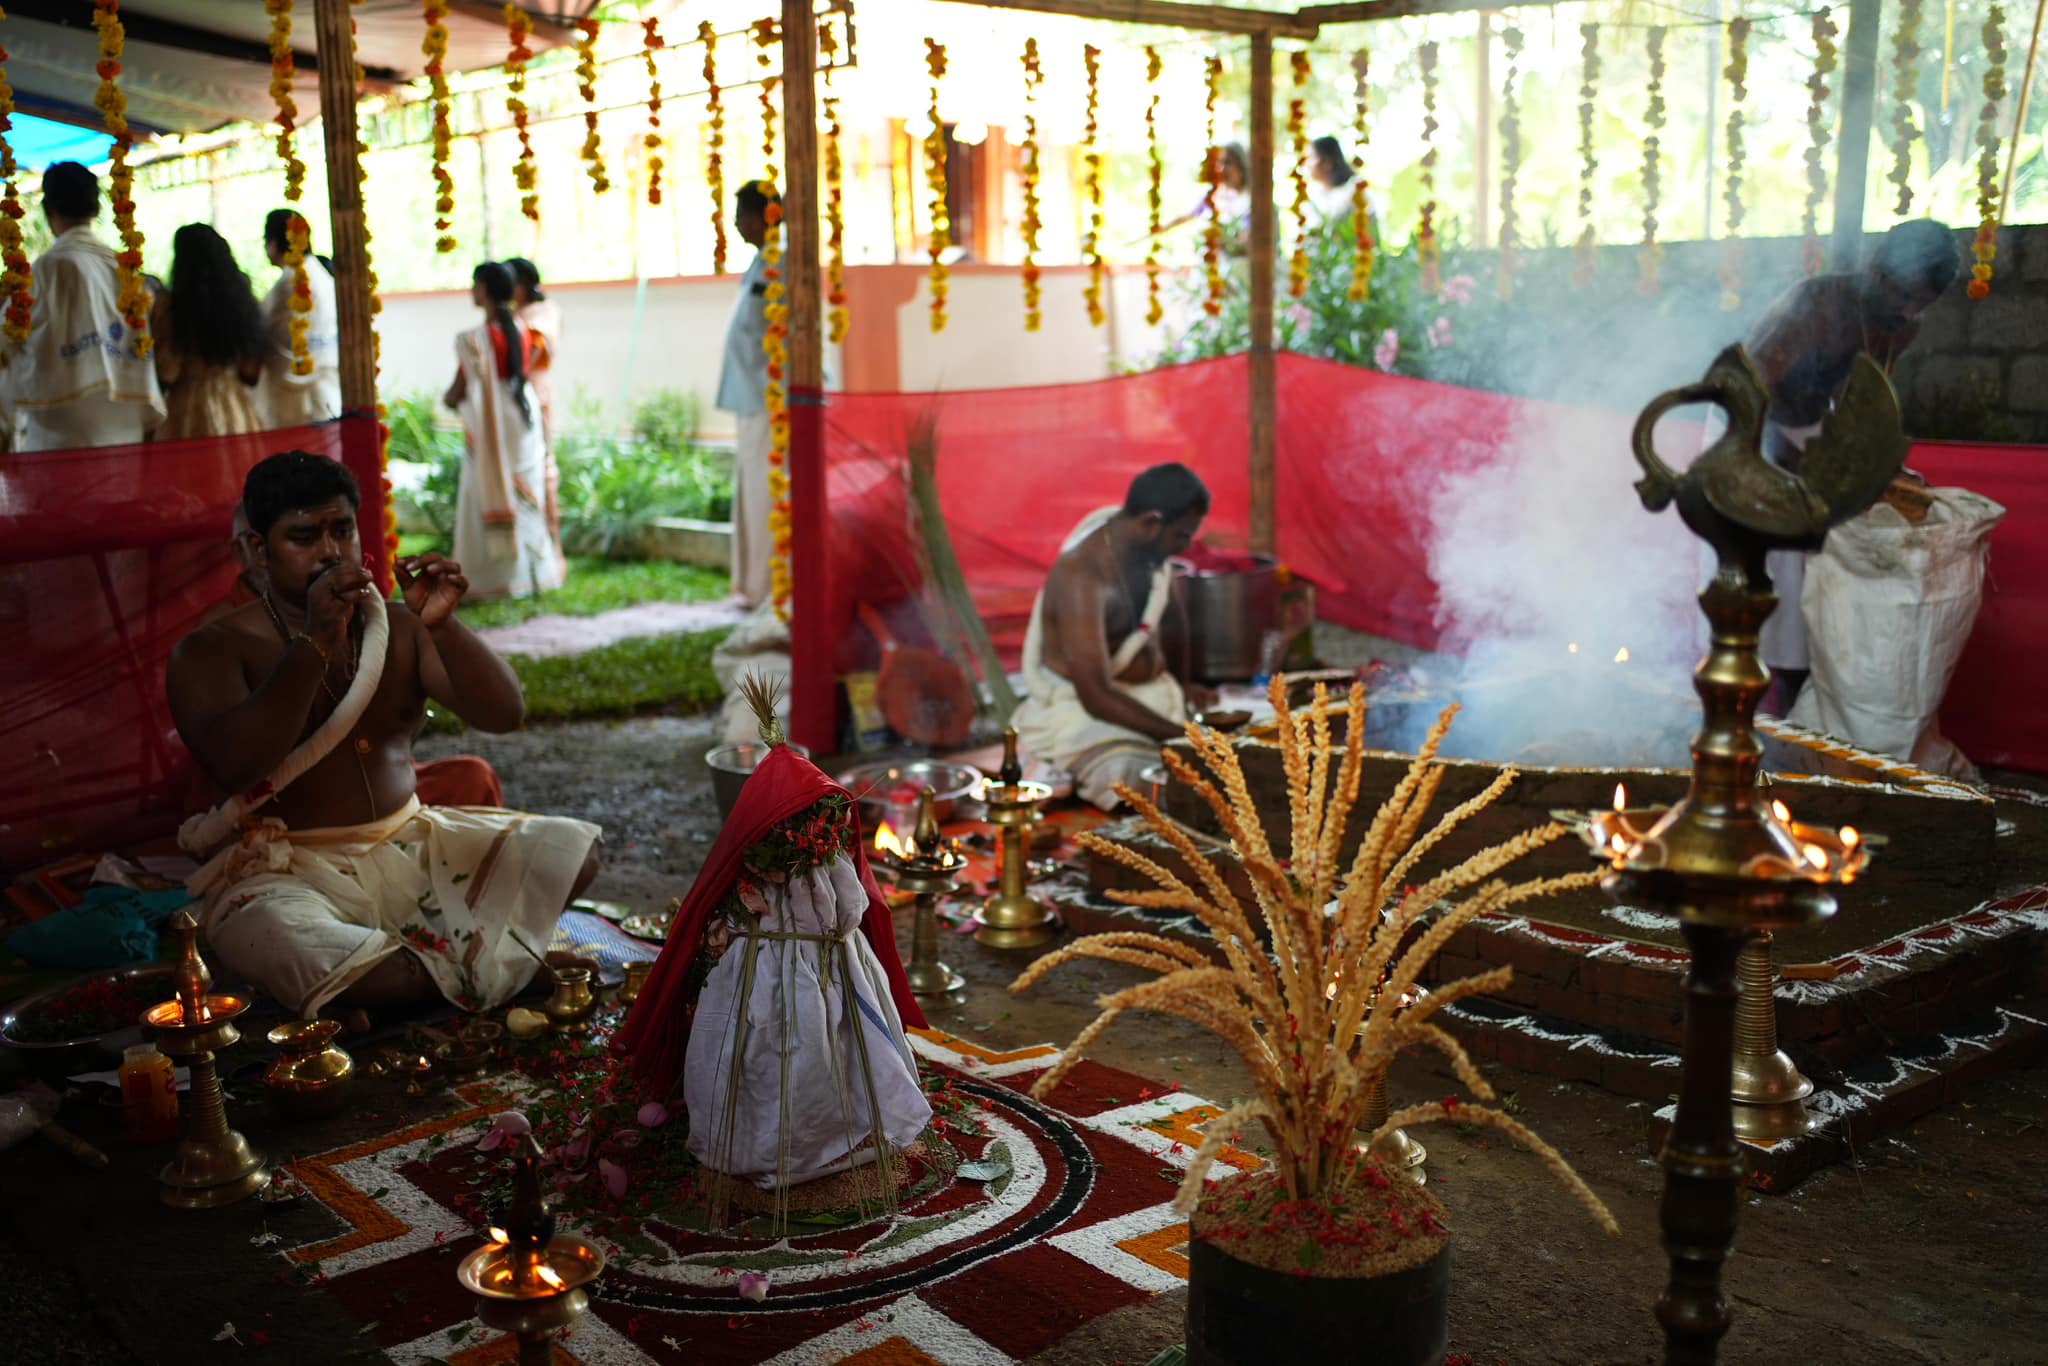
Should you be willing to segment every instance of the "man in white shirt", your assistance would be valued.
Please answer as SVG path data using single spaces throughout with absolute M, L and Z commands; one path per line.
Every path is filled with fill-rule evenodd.
M 268 339 L 258 397 L 259 415 L 268 431 L 304 426 L 340 417 L 342 404 L 339 368 L 339 332 L 332 264 L 327 258 L 312 255 L 309 231 L 305 264 L 311 304 L 307 317 L 307 347 L 313 367 L 309 375 L 294 374 L 290 330 L 295 272 L 285 267 L 295 210 L 276 209 L 265 220 L 265 255 L 281 272 L 262 303 Z
M 166 410 L 152 360 L 141 354 L 119 307 L 121 273 L 115 251 L 92 233 L 100 205 L 98 177 L 75 161 L 51 164 L 43 177 L 44 213 L 55 241 L 32 266 L 33 309 L 27 338 L 0 351 L 0 400 L 22 420 L 20 451 L 56 450 L 140 443 Z
M 750 607 L 770 600 L 772 548 L 768 478 L 772 436 L 765 400 L 767 377 L 765 356 L 767 265 L 759 250 L 767 232 L 766 209 L 774 200 L 764 183 L 752 180 L 736 190 L 735 226 L 741 238 L 756 249 L 755 257 L 742 277 L 740 292 L 728 328 L 715 406 L 736 416 L 731 588 Z

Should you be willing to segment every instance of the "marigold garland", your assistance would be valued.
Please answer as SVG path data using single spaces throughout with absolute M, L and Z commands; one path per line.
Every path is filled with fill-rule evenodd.
M 1645 296 L 1658 293 L 1662 248 L 1657 237 L 1660 197 L 1661 129 L 1666 125 L 1666 105 L 1663 95 L 1663 82 L 1665 74 L 1664 47 L 1668 29 L 1662 26 L 1653 26 L 1648 31 L 1649 78 L 1646 123 L 1650 130 L 1644 139 L 1642 180 L 1644 197 L 1643 230 L 1639 292 Z
M 1352 228 L 1354 236 L 1353 271 L 1346 297 L 1352 302 L 1363 302 L 1369 297 L 1374 242 L 1372 237 L 1364 153 L 1369 140 L 1368 117 L 1368 95 L 1369 53 L 1361 49 L 1354 57 L 1352 63 L 1355 76 L 1355 100 L 1352 209 Z
M 832 66 L 838 55 L 837 38 L 829 21 L 818 25 L 818 37 L 826 93 L 821 104 L 826 129 L 823 148 L 827 261 L 826 267 L 828 339 L 834 343 L 842 343 L 851 327 L 845 283 L 842 134 L 838 96 L 832 92 Z
M 1021 227 L 1024 249 L 1021 271 L 1027 332 L 1039 331 L 1042 324 L 1040 270 L 1036 258 L 1041 221 L 1038 184 L 1040 172 L 1036 106 L 1038 91 L 1044 80 L 1036 38 L 1027 38 L 1022 55 L 1025 94 L 1024 137 L 1021 149 L 1023 192 L 1023 213 Z
M 295 205 L 302 199 L 306 168 L 295 149 L 296 105 L 292 95 L 295 70 L 291 46 L 293 0 L 265 0 L 265 8 L 271 19 L 268 41 L 272 74 L 269 90 L 279 109 L 275 121 L 280 129 L 275 148 L 285 164 L 285 200 Z M 306 262 L 310 249 L 310 228 L 296 211 L 290 217 L 283 263 L 293 276 L 288 327 L 291 373 L 300 376 L 310 375 L 315 369 L 310 350 L 311 283 Z
M 24 235 L 21 223 L 25 213 L 19 198 L 17 182 L 18 168 L 9 137 L 14 109 L 13 90 L 5 74 L 7 50 L 0 45 L 0 180 L 4 180 L 4 195 L 0 195 L 0 294 L 6 297 L 4 323 L 0 323 L 0 332 L 18 344 L 26 339 L 32 314 L 33 296 L 29 288 L 32 281 L 32 269 L 24 248 Z M 0 23 L 6 18 L 4 9 L 0 9 Z
M 1500 221 L 1497 261 L 1497 290 L 1504 301 L 1513 295 L 1518 264 L 1517 251 L 1519 240 L 1516 199 L 1522 156 L 1519 103 L 1519 64 L 1525 37 L 1518 27 L 1510 25 L 1501 34 L 1506 63 L 1501 110 L 1498 126 L 1501 140 L 1502 172 L 1499 194 Z
M 1723 73 L 1730 85 L 1731 99 L 1725 134 L 1728 153 L 1728 165 L 1724 201 L 1727 211 L 1726 244 L 1720 269 L 1723 309 L 1730 312 L 1741 306 L 1743 248 L 1739 235 L 1744 217 L 1743 190 L 1745 153 L 1743 107 L 1746 99 L 1747 45 L 1752 21 L 1738 16 L 1727 24 L 1727 59 Z
M 1825 114 L 1825 103 L 1831 91 L 1828 78 L 1836 68 L 1838 26 L 1832 21 L 1831 8 L 1823 7 L 1813 16 L 1811 30 L 1816 52 L 1815 67 L 1806 84 L 1810 95 L 1807 110 L 1808 144 L 1804 156 L 1808 189 L 1803 214 L 1803 269 L 1809 277 L 1822 270 L 1823 254 L 1817 226 L 1819 209 L 1825 198 L 1828 184 L 1824 155 L 1833 135 Z
M 2006 92 L 2006 66 L 2008 57 L 2003 28 L 2005 15 L 2001 5 L 1992 4 L 1982 28 L 1987 66 L 1982 85 L 1984 101 L 1980 111 L 1976 139 L 1978 150 L 1978 203 L 1980 220 L 1972 248 L 1975 261 L 1966 294 L 1972 299 L 1982 299 L 1991 292 L 2000 209 L 1998 107 Z
M 1922 0 L 1898 0 L 1898 16 L 1894 36 L 1893 64 L 1894 70 L 1894 106 L 1892 120 L 1894 162 L 1887 178 L 1897 189 L 1896 212 L 1902 216 L 1910 211 L 1913 195 L 1910 182 L 1912 144 L 1917 137 L 1911 100 L 1916 92 L 1919 51 L 1917 37 L 1922 11 Z
M 946 138 L 939 107 L 940 82 L 946 73 L 946 46 L 926 37 L 927 63 L 930 76 L 929 131 L 925 139 L 927 184 L 931 193 L 929 253 L 930 309 L 930 328 L 933 333 L 942 332 L 948 324 L 947 302 L 950 271 L 941 258 L 951 244 L 947 191 Z
M 1207 220 L 1204 235 L 1204 263 L 1206 275 L 1206 292 L 1203 307 L 1209 317 L 1220 317 L 1225 290 L 1222 262 L 1223 229 L 1217 195 L 1223 184 L 1223 151 L 1216 139 L 1218 102 L 1222 68 L 1221 57 L 1211 55 L 1205 58 L 1206 102 L 1205 142 L 1207 149 L 1203 171 L 1206 188 L 1204 202 Z
M 1598 81 L 1601 69 L 1598 45 L 1600 29 L 1597 23 L 1583 23 L 1580 28 L 1582 40 L 1582 80 L 1578 110 L 1580 137 L 1580 171 L 1577 207 L 1580 229 L 1575 245 L 1576 266 L 1574 274 L 1574 286 L 1582 289 L 1592 285 L 1597 261 L 1597 236 L 1594 224 L 1594 185 L 1598 164 L 1595 150 L 1594 127 Z
M 1434 295 L 1440 283 L 1440 253 L 1434 221 L 1437 205 L 1435 197 L 1435 174 L 1439 154 L 1434 139 L 1439 126 L 1436 116 L 1439 47 L 1435 41 L 1423 43 L 1418 53 L 1422 82 L 1424 116 L 1423 139 L 1426 151 L 1420 161 L 1422 205 L 1415 237 L 1416 252 L 1424 292 Z
M 765 169 L 765 186 L 771 198 L 764 214 L 766 226 L 761 250 L 765 269 L 764 308 L 766 324 L 763 342 L 768 379 L 764 391 L 764 404 L 772 426 L 767 485 L 771 503 L 768 521 L 771 533 L 771 594 L 775 615 L 784 622 L 789 621 L 793 579 L 791 560 L 793 514 L 788 466 L 791 432 L 785 381 L 789 309 L 781 271 L 783 210 L 775 184 L 775 168 L 771 165 Z
M 1294 160 L 1290 173 L 1292 192 L 1290 210 L 1294 223 L 1294 243 L 1289 262 L 1289 295 L 1297 299 L 1305 297 L 1310 271 L 1307 241 L 1309 225 L 1309 195 L 1307 171 L 1309 144 L 1306 128 L 1306 91 L 1311 75 L 1310 56 L 1304 49 L 1290 53 L 1290 66 L 1294 93 L 1289 102 L 1287 124 Z
M 664 163 L 661 155 L 662 139 L 660 131 L 661 91 L 656 55 L 664 46 L 658 19 L 643 19 L 643 58 L 649 82 L 648 115 L 648 129 L 642 140 L 648 155 L 647 162 L 648 176 L 647 201 L 650 206 L 660 206 L 662 195 L 661 180 Z
M 107 131 L 113 136 L 109 177 L 111 206 L 122 246 L 116 257 L 121 273 L 117 304 L 132 338 L 132 351 L 137 357 L 147 357 L 153 345 L 148 332 L 149 293 L 141 277 L 144 237 L 135 224 L 132 186 L 133 172 L 127 160 L 134 140 L 126 116 L 127 100 L 116 84 L 125 45 L 125 30 L 118 16 L 119 0 L 96 0 L 92 22 L 99 35 L 99 57 L 96 68 L 101 81 L 95 93 L 95 107 L 102 113 Z
M 600 25 L 595 19 L 587 17 L 577 21 L 578 38 L 576 43 L 578 87 L 579 94 L 587 107 L 584 114 L 586 137 L 578 156 L 585 162 L 594 193 L 602 194 L 608 191 L 610 184 L 602 156 L 597 97 L 598 66 L 595 47 Z
M 442 254 L 452 253 L 459 243 L 453 234 L 454 182 L 449 166 L 452 148 L 452 135 L 449 88 L 445 68 L 450 34 L 444 22 L 449 12 L 448 0 L 422 0 L 426 29 L 421 50 L 426 59 L 424 70 L 430 81 L 432 120 L 432 173 L 436 184 L 435 225 L 438 235 L 435 249 Z
M 717 35 L 712 22 L 704 21 L 698 25 L 697 36 L 704 50 L 703 74 L 707 85 L 707 132 L 706 181 L 711 207 L 710 217 L 714 233 L 713 274 L 723 275 L 726 270 L 728 250 L 723 165 L 723 148 L 725 141 L 725 114 L 722 91 L 717 79 L 716 58 Z
M 1099 102 L 1100 50 L 1092 45 L 1084 45 L 1084 67 L 1086 83 L 1085 123 L 1081 152 L 1083 167 L 1083 191 L 1087 204 L 1087 223 L 1082 248 L 1089 270 L 1084 289 L 1084 299 L 1091 326 L 1101 327 L 1107 319 L 1104 301 L 1105 264 L 1102 253 L 1104 219 L 1103 206 L 1102 163 L 1099 147 Z
M 1164 318 L 1160 287 L 1161 269 L 1159 254 L 1159 240 L 1162 229 L 1163 187 L 1164 166 L 1158 138 L 1157 117 L 1160 100 L 1157 85 L 1164 66 L 1156 47 L 1148 45 L 1145 49 L 1148 101 L 1145 115 L 1148 165 L 1148 244 L 1145 265 L 1147 284 L 1147 324 L 1156 327 Z
M 521 211 L 532 221 L 539 222 L 539 200 L 536 192 L 537 170 L 530 132 L 530 112 L 525 100 L 527 64 L 534 54 L 525 41 L 532 33 L 532 20 L 518 4 L 505 3 L 502 12 L 507 26 L 509 47 L 505 67 L 508 77 L 506 107 L 512 117 L 520 149 L 514 168 L 514 179 L 521 192 Z

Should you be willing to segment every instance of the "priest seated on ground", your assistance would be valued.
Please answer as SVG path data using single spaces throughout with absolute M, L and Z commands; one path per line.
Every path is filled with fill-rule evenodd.
M 1012 719 L 1023 747 L 1032 757 L 1073 773 L 1077 794 L 1107 810 L 1118 804 L 1113 788 L 1157 761 L 1161 742 L 1183 734 L 1190 690 L 1210 701 L 1207 689 L 1188 689 L 1169 671 L 1157 636 L 1171 593 L 1169 559 L 1188 550 L 1209 508 L 1209 493 L 1194 472 L 1178 463 L 1154 466 L 1134 478 L 1123 504 L 1091 512 L 1067 537 L 1033 608 L 1021 659 L 1027 695 Z
M 254 601 L 200 628 L 178 645 L 168 669 L 169 702 L 180 733 L 223 802 L 181 829 L 180 842 L 202 863 L 189 888 L 206 901 L 202 925 L 225 970 L 308 1016 L 332 1007 L 349 1012 L 398 1009 L 440 996 L 470 1011 L 499 1006 L 528 984 L 563 909 L 595 876 L 599 828 L 585 821 L 470 808 L 423 806 L 417 791 L 411 746 L 430 698 L 481 731 L 510 731 L 523 720 L 523 699 L 516 675 L 454 615 L 468 585 L 458 564 L 434 554 L 403 559 L 395 566 L 404 601 L 386 606 L 361 562 L 357 484 L 344 465 L 302 451 L 261 461 L 244 482 L 244 507 L 252 535 Z

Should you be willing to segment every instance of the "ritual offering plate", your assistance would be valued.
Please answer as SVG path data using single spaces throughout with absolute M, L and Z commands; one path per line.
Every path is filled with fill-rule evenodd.
M 672 925 L 673 915 L 667 911 L 655 914 L 635 914 L 626 916 L 619 924 L 622 931 L 633 938 L 659 943 L 665 940 Z
M 893 810 L 915 809 L 925 786 L 933 788 L 935 817 L 942 825 L 953 818 L 957 804 L 967 797 L 984 778 L 980 770 L 970 765 L 932 759 L 903 762 L 879 761 L 858 766 L 838 774 L 838 780 L 861 806 L 863 828 L 872 831 Z
M 47 1081 L 60 1081 L 77 1073 L 111 1070 L 119 1066 L 124 1048 L 144 1040 L 143 1012 L 174 991 L 172 964 L 152 963 L 86 974 L 16 1002 L 0 1014 L 0 1044 L 12 1052 L 33 1073 Z

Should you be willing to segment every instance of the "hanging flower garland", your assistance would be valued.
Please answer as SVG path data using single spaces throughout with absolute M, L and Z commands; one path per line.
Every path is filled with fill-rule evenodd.
M 272 75 L 269 89 L 278 109 L 275 121 L 280 129 L 275 147 L 285 166 L 285 200 L 294 206 L 302 200 L 306 168 L 296 151 L 295 134 L 296 105 L 292 94 L 295 69 L 291 46 L 293 0 L 264 0 L 271 22 L 268 38 Z M 283 265 L 291 271 L 293 285 L 289 302 L 288 332 L 292 374 L 308 376 L 315 370 L 310 351 L 311 282 L 306 262 L 310 251 L 310 227 L 301 214 L 293 211 L 288 220 Z
M 827 261 L 826 266 L 828 339 L 834 343 L 842 343 L 851 328 L 845 283 L 842 134 L 838 96 L 832 92 L 832 67 L 838 56 L 838 42 L 830 22 L 818 24 L 818 38 L 826 92 L 821 105 L 826 125 L 823 149 Z
M 650 18 L 643 21 L 643 58 L 649 82 L 648 115 L 648 130 L 643 136 L 643 145 L 648 153 L 647 163 L 648 175 L 647 201 L 650 206 L 660 206 L 662 196 L 661 179 L 664 163 L 661 155 L 662 139 L 660 131 L 661 91 L 656 55 L 665 45 L 659 30 L 659 20 Z
M 1598 47 L 1599 25 L 1585 22 L 1580 28 L 1582 39 L 1582 80 L 1578 110 L 1580 137 L 1580 171 L 1577 209 L 1580 229 L 1575 245 L 1576 266 L 1574 274 L 1575 288 L 1588 288 L 1593 281 L 1597 260 L 1597 237 L 1594 222 L 1594 187 L 1598 164 L 1595 150 L 1594 127 L 1598 81 L 1601 69 Z
M 1212 55 L 1205 58 L 1206 96 L 1206 115 L 1204 179 L 1206 187 L 1204 202 L 1207 219 L 1204 236 L 1204 261 L 1206 276 L 1204 311 L 1210 317 L 1220 317 L 1225 289 L 1222 262 L 1223 233 L 1217 195 L 1223 184 L 1223 151 L 1216 139 L 1217 112 L 1222 66 L 1220 57 Z
M 1504 301 L 1513 295 L 1518 263 L 1519 234 L 1515 199 L 1522 158 L 1518 88 L 1519 64 L 1525 37 L 1518 27 L 1510 25 L 1501 34 L 1506 64 L 1499 129 L 1502 151 L 1502 175 L 1499 193 L 1500 221 L 1497 264 L 1497 290 Z
M 6 296 L 4 323 L 0 323 L 0 332 L 18 344 L 26 339 L 33 309 L 32 269 L 24 248 L 23 209 L 18 194 L 16 157 L 7 134 L 12 131 L 13 90 L 5 75 L 6 49 L 0 46 L 0 180 L 4 180 L 4 196 L 0 196 L 0 295 Z M 5 20 L 4 10 L 0 10 L 0 22 Z
M 765 231 L 761 250 L 764 267 L 764 348 L 767 378 L 763 401 L 771 423 L 768 486 L 771 503 L 769 519 L 772 540 L 771 591 L 776 616 L 787 622 L 793 579 L 789 554 L 793 527 L 788 470 L 790 433 L 786 380 L 789 307 L 781 268 L 783 208 L 778 197 L 776 161 L 778 77 L 769 74 L 761 83 L 763 178 L 770 201 L 764 213 Z M 754 26 L 758 65 L 770 65 L 769 49 L 781 42 L 778 23 L 766 18 Z
M 1421 159 L 1421 193 L 1423 201 L 1415 237 L 1416 252 L 1424 292 L 1434 295 L 1440 283 L 1440 256 L 1434 220 L 1437 207 L 1435 196 L 1435 174 L 1438 158 L 1434 137 L 1439 127 L 1435 114 L 1437 98 L 1439 46 L 1433 41 L 1422 44 L 1418 54 L 1422 80 L 1424 117 L 1423 128 L 1424 155 Z
M 1297 49 L 1289 56 L 1294 94 L 1289 102 L 1287 123 L 1294 159 L 1290 172 L 1292 187 L 1291 213 L 1294 223 L 1294 244 L 1289 263 L 1289 295 L 1298 299 L 1305 296 L 1310 272 L 1307 244 L 1309 199 L 1307 168 L 1309 144 L 1306 129 L 1306 91 L 1311 72 L 1309 53 Z
M 514 167 L 514 179 L 522 193 L 521 212 L 532 221 L 539 222 L 539 204 L 536 188 L 537 172 L 530 131 L 530 112 L 524 98 L 527 66 L 533 55 L 526 42 L 532 31 L 532 21 L 518 4 L 506 3 L 502 10 L 507 25 L 509 46 L 505 68 L 509 76 L 506 106 L 512 116 L 520 148 Z
M 1739 236 L 1744 217 L 1743 190 L 1745 153 L 1743 107 L 1746 97 L 1747 44 L 1752 22 L 1739 16 L 1727 24 L 1727 59 L 1723 73 L 1730 85 L 1731 100 L 1725 135 L 1729 157 L 1724 198 L 1727 211 L 1727 240 L 1720 269 L 1723 309 L 1730 312 L 1741 306 L 1743 248 Z
M 1657 237 L 1661 184 L 1660 175 L 1661 147 L 1660 130 L 1666 125 L 1666 104 L 1662 93 L 1665 72 L 1664 47 L 1667 31 L 1662 25 L 1648 29 L 1649 80 L 1646 122 L 1649 129 L 1643 143 L 1644 159 L 1642 175 L 1644 206 L 1639 292 L 1646 296 L 1658 293 L 1662 250 Z
M 424 70 L 430 81 L 432 120 L 432 173 L 436 184 L 435 225 L 438 235 L 435 249 L 442 254 L 453 253 L 458 243 L 452 232 L 454 207 L 454 181 L 449 169 L 452 146 L 452 135 L 449 88 L 445 70 L 450 35 L 445 23 L 449 10 L 447 0 L 422 0 L 426 29 L 421 49 L 426 59 Z
M 929 250 L 930 310 L 930 328 L 933 333 L 942 332 L 948 324 L 947 302 L 950 271 L 941 258 L 951 244 L 947 192 L 946 137 L 940 118 L 939 95 L 947 64 L 945 45 L 926 37 L 927 63 L 930 78 L 929 131 L 925 139 L 928 187 L 931 193 Z
M 1830 93 L 1829 77 L 1836 68 L 1838 28 L 1832 20 L 1830 8 L 1824 7 L 1813 16 L 1811 31 L 1816 51 L 1815 68 L 1807 83 L 1809 98 L 1807 111 L 1808 143 L 1804 156 L 1808 191 L 1803 212 L 1803 269 L 1808 276 L 1819 273 L 1824 262 L 1817 225 L 1819 209 L 1825 198 L 1828 184 L 1824 155 L 1833 135 L 1825 114 L 1826 100 Z
M 595 48 L 600 26 L 595 19 L 587 17 L 577 21 L 578 37 L 576 44 L 578 88 L 579 94 L 587 107 L 584 114 L 586 137 L 579 154 L 584 162 L 595 193 L 604 194 L 611 186 L 602 158 L 597 93 L 598 67 Z
M 1148 246 L 1145 264 L 1147 284 L 1146 322 L 1156 327 L 1164 318 L 1160 287 L 1159 237 L 1162 230 L 1163 184 L 1164 167 L 1158 137 L 1157 116 L 1160 99 L 1157 87 L 1164 66 L 1155 46 L 1145 47 L 1147 86 L 1149 93 L 1145 117 L 1148 167 Z
M 1027 38 L 1021 59 L 1024 72 L 1025 105 L 1024 122 L 1025 134 L 1021 149 L 1023 192 L 1023 214 L 1020 228 L 1025 248 L 1021 270 L 1027 333 L 1039 331 L 1042 324 L 1040 273 L 1036 257 L 1041 222 L 1038 184 L 1040 172 L 1036 109 L 1037 93 L 1044 80 L 1036 38 Z
M 1979 116 L 1976 140 L 1978 147 L 1978 203 L 1980 220 L 1972 248 L 1975 261 L 1966 294 L 1972 299 L 1982 299 L 1991 292 L 2000 209 L 1998 110 L 2006 91 L 2005 71 L 2008 57 L 2003 28 L 2005 14 L 2001 5 L 1992 4 L 1982 28 L 1987 66 L 1982 85 L 1984 100 Z
M 400 539 L 395 488 L 390 477 L 388 408 L 381 400 L 377 403 L 379 480 L 384 508 L 383 535 L 384 565 L 394 565 L 399 557 Z M 384 307 L 371 254 L 371 237 L 366 214 L 362 229 L 363 261 L 372 325 L 370 333 L 374 377 L 381 377 L 381 333 L 373 323 Z M 358 24 L 352 11 L 350 21 L 350 62 L 352 81 L 358 102 L 365 97 L 366 79 L 360 60 Z M 360 204 L 368 201 L 368 145 L 358 132 L 356 171 Z M 348 0 L 352 10 L 364 0 Z M 366 560 L 366 567 L 376 573 L 375 565 Z M 386 582 L 384 575 L 379 575 L 379 583 Z
M 1895 101 L 1892 118 L 1894 161 L 1887 178 L 1897 189 L 1896 212 L 1902 216 L 1910 211 L 1913 196 L 1910 181 L 1912 145 L 1918 135 L 1914 122 L 1912 99 L 1916 91 L 1919 48 L 1917 37 L 1921 16 L 1922 0 L 1898 0 L 1899 7 L 1893 55 Z
M 1085 122 L 1082 147 L 1084 197 L 1087 201 L 1087 228 L 1081 248 L 1090 268 L 1083 296 L 1091 326 L 1101 327 L 1107 319 L 1104 300 L 1105 263 L 1101 251 L 1104 221 L 1103 206 L 1102 161 L 1099 149 L 1099 104 L 1100 50 L 1092 45 L 1084 45 L 1084 66 L 1086 85 Z
M 125 45 L 125 30 L 119 18 L 119 0 L 96 0 L 92 22 L 99 35 L 99 58 L 96 69 L 100 79 L 94 106 L 102 113 L 107 131 L 113 136 L 109 176 L 111 205 L 122 246 L 116 257 L 121 274 L 117 305 L 132 337 L 133 354 L 146 358 L 153 345 L 147 330 L 150 296 L 141 276 L 143 235 L 135 225 L 135 206 L 132 190 L 133 172 L 127 161 L 134 140 L 126 116 L 127 100 L 116 84 Z
M 1361 49 L 1354 57 L 1352 64 L 1355 76 L 1355 96 L 1352 209 L 1352 228 L 1354 236 L 1353 270 L 1346 297 L 1352 302 L 1364 302 L 1369 296 L 1374 243 L 1372 238 L 1364 153 L 1369 140 L 1368 119 L 1368 88 L 1369 53 Z
M 725 274 L 728 253 L 723 165 L 723 148 L 725 140 L 725 113 L 721 88 L 718 82 L 716 64 L 717 35 L 713 24 L 704 20 L 698 25 L 697 36 L 704 50 L 703 74 L 707 85 L 707 148 L 705 172 L 711 208 L 710 216 L 714 234 L 713 274 Z

